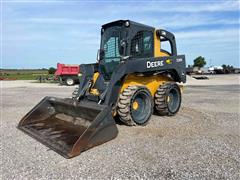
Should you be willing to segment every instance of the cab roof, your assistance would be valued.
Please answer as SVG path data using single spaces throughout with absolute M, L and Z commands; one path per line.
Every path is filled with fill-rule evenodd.
M 114 21 L 103 25 L 102 26 L 103 29 L 116 25 L 122 25 L 126 22 L 128 21 L 130 23 L 130 27 L 131 25 L 145 27 L 145 28 L 156 29 L 154 27 L 143 24 L 129 20 L 116 20 L 118 21 Z

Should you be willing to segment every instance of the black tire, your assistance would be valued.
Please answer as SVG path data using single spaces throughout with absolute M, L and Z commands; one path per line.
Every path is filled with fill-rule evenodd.
M 163 84 L 157 89 L 155 96 L 155 109 L 158 114 L 161 115 L 173 116 L 174 115 L 179 111 L 181 104 L 181 92 L 179 87 L 176 83 L 172 82 L 168 82 Z
M 118 102 L 117 110 L 119 117 L 120 120 L 127 125 L 131 126 L 138 125 L 146 125 L 148 121 L 149 121 L 153 111 L 153 99 L 150 92 L 149 91 L 146 87 L 140 86 L 130 86 L 127 88 L 120 94 Z M 138 107 L 133 107 L 136 106 Z
M 68 77 L 68 79 L 67 77 L 65 81 L 68 86 L 73 86 L 75 83 L 74 79 L 72 77 Z

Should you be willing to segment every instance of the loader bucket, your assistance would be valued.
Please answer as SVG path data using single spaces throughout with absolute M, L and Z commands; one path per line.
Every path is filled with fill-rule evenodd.
M 99 145 L 112 139 L 116 137 L 118 132 L 116 125 L 111 113 L 111 109 L 106 106 L 96 104 L 88 101 L 76 104 L 72 99 L 63 99 L 52 97 L 46 97 L 38 104 L 27 114 L 23 117 L 18 126 L 19 129 L 31 136 L 66 158 L 71 158 L 78 155 L 82 152 L 92 147 Z

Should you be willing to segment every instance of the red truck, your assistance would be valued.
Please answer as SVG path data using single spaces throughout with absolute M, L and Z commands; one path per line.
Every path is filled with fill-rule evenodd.
M 61 84 L 68 84 L 66 85 L 71 86 L 75 84 L 75 83 L 79 83 L 79 80 L 78 75 L 80 71 L 79 65 L 65 64 L 57 63 L 57 69 L 55 73 L 55 76 L 59 78 Z

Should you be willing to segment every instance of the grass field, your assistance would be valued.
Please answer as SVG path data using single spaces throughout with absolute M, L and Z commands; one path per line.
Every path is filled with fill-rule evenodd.
M 40 76 L 45 76 L 49 75 L 47 69 L 26 69 L 22 70 L 14 69 L 1 69 L 0 72 L 0 80 L 34 80 L 38 78 Z

